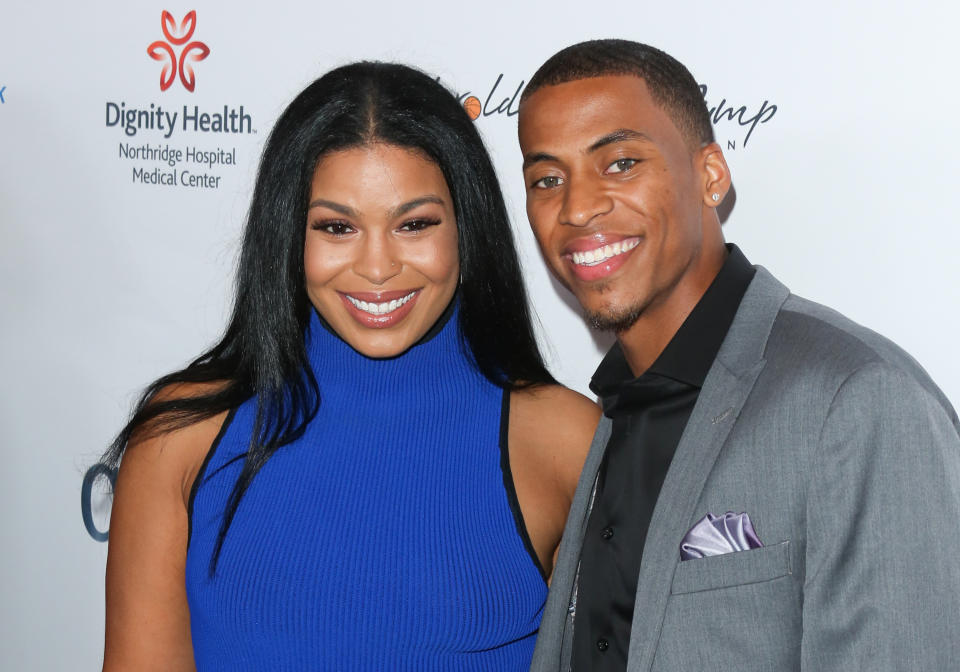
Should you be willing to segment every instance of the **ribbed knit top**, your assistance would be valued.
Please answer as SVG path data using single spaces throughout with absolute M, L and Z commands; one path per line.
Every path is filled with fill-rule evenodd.
M 547 591 L 519 515 L 506 453 L 506 393 L 485 379 L 464 352 L 455 314 L 435 335 L 393 359 L 370 359 L 356 352 L 312 316 L 306 335 L 309 360 L 322 391 L 319 411 L 301 438 L 277 451 L 254 478 L 227 533 L 214 578 L 208 569 L 227 499 L 240 471 L 253 426 L 256 403 L 250 400 L 230 414 L 197 479 L 190 502 L 191 530 L 185 574 L 197 671 L 292 670 L 527 670 Z

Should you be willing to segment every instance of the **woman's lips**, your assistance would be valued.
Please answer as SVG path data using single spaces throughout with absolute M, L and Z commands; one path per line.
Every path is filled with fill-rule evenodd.
M 338 292 L 347 310 L 348 314 L 364 327 L 379 329 L 393 326 L 402 320 L 410 313 L 420 294 L 421 289 L 373 293 L 375 292 Z
M 643 238 L 634 236 L 620 239 L 610 242 L 606 239 L 593 239 L 577 241 L 569 246 L 569 252 L 564 255 L 570 262 L 574 274 L 582 281 L 589 282 L 603 278 L 611 274 L 623 265 L 632 252 L 641 244 Z

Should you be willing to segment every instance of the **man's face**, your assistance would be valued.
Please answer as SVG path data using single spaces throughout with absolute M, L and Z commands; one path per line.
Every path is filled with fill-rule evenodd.
M 561 282 L 577 297 L 595 327 L 624 331 L 649 309 L 683 310 L 692 292 L 705 290 L 702 259 L 705 190 L 709 182 L 701 157 L 706 150 L 693 150 L 665 111 L 653 101 L 643 80 L 630 74 L 582 79 L 539 89 L 520 106 L 519 137 L 524 160 L 527 215 L 548 264 Z

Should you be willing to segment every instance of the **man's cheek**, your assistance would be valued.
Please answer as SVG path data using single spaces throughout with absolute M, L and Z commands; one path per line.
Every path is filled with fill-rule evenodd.
M 544 252 L 545 254 L 549 254 L 549 228 L 537 224 L 538 220 L 531 218 L 533 234 L 538 244 Z

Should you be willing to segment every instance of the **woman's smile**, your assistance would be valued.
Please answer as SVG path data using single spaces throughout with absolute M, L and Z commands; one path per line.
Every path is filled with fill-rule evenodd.
M 380 293 L 372 292 L 340 292 L 349 313 L 362 326 L 370 328 L 387 328 L 395 325 L 406 317 L 412 311 L 421 289 L 384 292 Z

